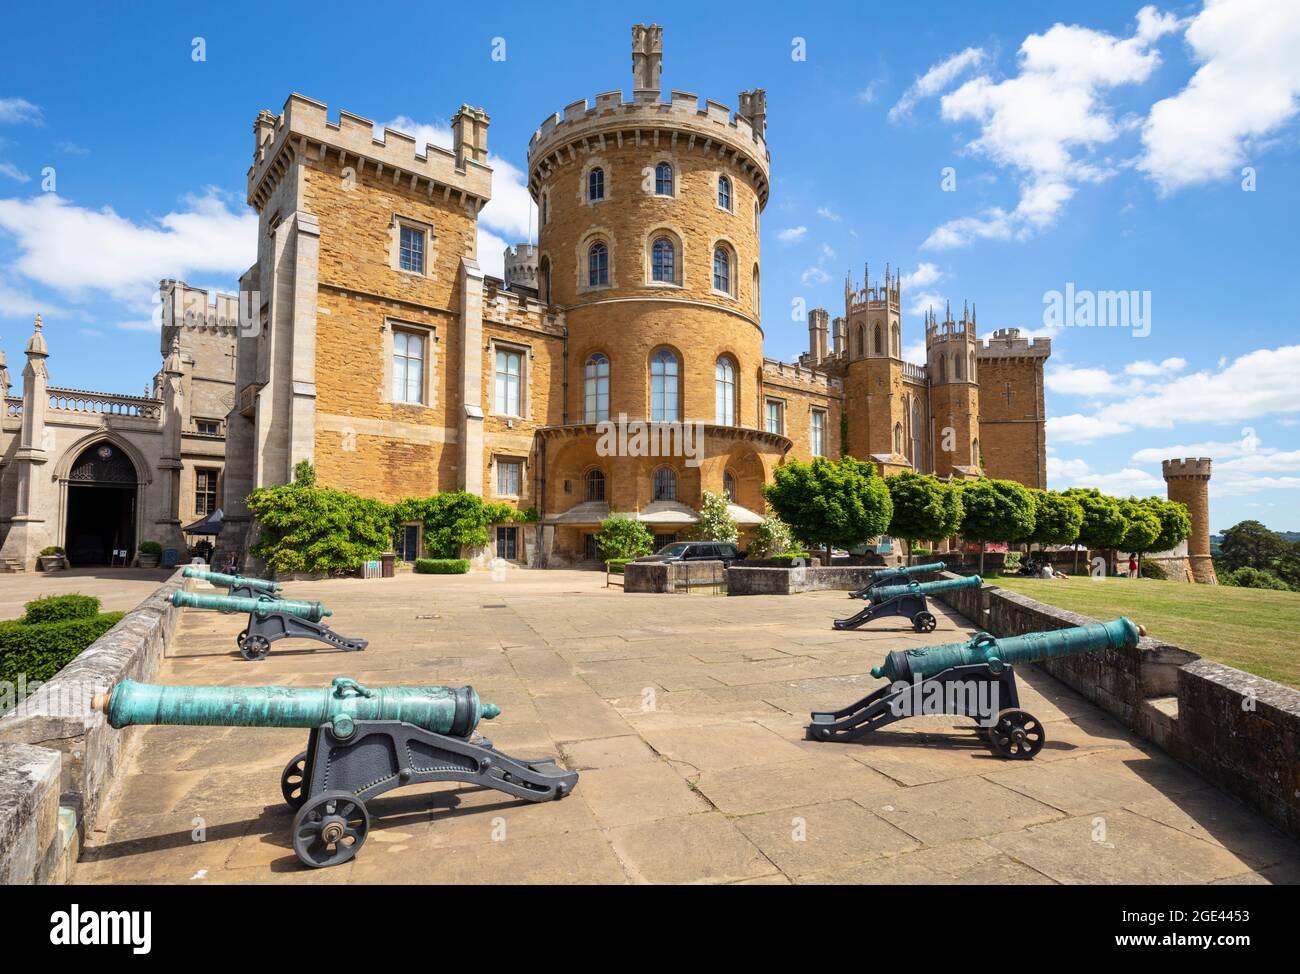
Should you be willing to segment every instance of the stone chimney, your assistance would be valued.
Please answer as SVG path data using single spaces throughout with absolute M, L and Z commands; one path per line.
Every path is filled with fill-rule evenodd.
M 490 120 L 488 113 L 482 109 L 463 104 L 452 119 L 453 145 L 457 168 L 464 170 L 467 160 L 482 165 L 487 165 L 488 158 L 487 141 L 487 131 Z
M 632 28 L 633 95 L 635 101 L 654 101 L 659 99 L 661 94 L 662 48 L 662 28 L 657 25 L 636 24 Z

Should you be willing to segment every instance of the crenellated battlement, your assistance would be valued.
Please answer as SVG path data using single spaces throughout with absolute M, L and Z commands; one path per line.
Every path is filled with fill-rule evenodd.
M 983 359 L 1006 358 L 1040 358 L 1045 359 L 1051 355 L 1051 339 L 1046 337 L 1030 338 L 1022 338 L 1020 328 L 995 329 L 991 337 L 978 345 L 977 350 L 978 357 Z
M 884 282 L 873 286 L 870 281 L 869 266 L 864 266 L 864 282 L 861 288 L 857 287 L 850 273 L 846 275 L 845 288 L 846 315 L 851 316 L 856 312 L 867 310 L 882 309 L 898 310 L 901 303 L 901 283 L 898 275 L 893 275 L 887 263 Z
M 490 117 L 483 111 L 463 104 L 452 120 L 453 148 L 449 150 L 429 143 L 420 148 L 410 135 L 388 128 L 376 139 L 373 121 L 340 109 L 337 123 L 327 119 L 327 105 L 296 93 L 290 95 L 279 115 L 263 109 L 254 123 L 253 163 L 248 171 L 248 203 L 260 207 L 293 161 L 303 155 L 308 160 L 323 160 L 327 154 L 336 153 L 340 163 L 362 170 L 371 163 L 378 174 L 392 173 L 395 179 L 432 195 L 436 187 L 475 201 L 480 209 L 491 197 L 491 168 L 487 164 L 486 133 Z
M 1162 475 L 1165 480 L 1176 478 L 1189 479 L 1201 479 L 1208 480 L 1211 476 L 1212 458 L 1185 458 L 1183 459 L 1169 459 L 1162 461 Z
M 951 313 L 951 307 L 947 306 L 945 320 L 939 321 L 932 311 L 926 314 L 926 348 L 948 342 L 964 342 L 978 345 L 976 334 L 976 320 L 973 310 L 968 307 L 964 309 L 962 319 L 954 320 Z
M 822 370 L 798 363 L 791 363 L 769 358 L 763 358 L 763 370 L 765 379 L 770 379 L 801 386 L 820 393 L 832 392 L 837 393 L 842 392 L 843 386 L 842 380 L 832 376 Z

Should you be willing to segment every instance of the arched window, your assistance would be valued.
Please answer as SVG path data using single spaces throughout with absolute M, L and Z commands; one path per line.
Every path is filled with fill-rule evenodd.
M 866 349 L 865 340 L 865 327 L 860 324 L 857 329 L 856 336 L 856 353 L 857 357 L 861 357 L 865 356 Z
M 677 283 L 676 270 L 675 247 L 672 241 L 666 237 L 659 237 L 654 242 L 652 248 L 652 279 L 656 282 Z
M 977 438 L 972 440 L 972 456 L 971 461 L 973 465 L 980 466 L 981 462 L 979 450 L 979 442 Z
M 675 473 L 671 468 L 663 467 L 655 471 L 653 483 L 653 501 L 677 501 L 677 478 Z
M 959 353 L 953 353 L 953 376 L 955 380 L 961 380 L 963 377 L 963 372 L 962 355 Z
M 544 192 L 541 197 L 540 218 L 541 225 L 544 226 L 549 223 L 549 193 Z
M 609 255 L 607 245 L 602 241 L 597 241 L 590 246 L 588 253 L 588 285 L 592 287 L 609 285 Z
M 599 469 L 591 469 L 584 476 L 584 500 L 589 501 L 606 501 L 606 481 L 605 474 Z
M 609 383 L 610 365 L 609 360 L 603 353 L 593 353 L 586 362 L 584 373 L 584 423 L 594 423 L 603 422 L 609 419 Z
M 723 477 L 723 496 L 730 502 L 734 503 L 736 495 L 736 484 L 734 475 L 729 471 L 725 471 Z
M 673 179 L 673 168 L 668 162 L 661 162 L 656 166 L 655 175 L 655 194 L 661 196 L 674 196 Z
M 894 323 L 891 327 L 891 353 L 896 358 L 901 357 L 900 329 L 898 323 Z
M 724 175 L 718 179 L 718 206 L 725 210 L 731 211 L 732 207 L 732 190 L 731 183 L 728 177 Z
M 945 384 L 948 380 L 947 357 L 941 353 L 938 357 L 939 369 L 939 381 Z
M 882 330 L 879 322 L 874 325 L 873 334 L 873 349 L 875 354 L 879 355 L 884 353 Z
M 734 362 L 726 355 L 717 360 L 715 368 L 715 422 L 719 425 L 734 426 L 736 417 L 736 368 Z
M 713 260 L 713 286 L 716 291 L 731 293 L 731 268 L 730 254 L 726 247 L 720 246 L 715 248 Z
M 976 376 L 976 357 L 974 352 L 972 351 L 969 357 L 969 367 L 968 376 L 969 380 L 973 382 L 977 381 Z
M 902 454 L 903 450 L 903 427 L 901 423 L 896 423 L 894 429 L 894 454 Z
M 588 201 L 596 201 L 604 199 L 605 194 L 604 187 L 604 175 L 603 168 L 599 167 L 595 167 L 588 173 Z
M 660 349 L 652 355 L 650 366 L 651 378 L 651 422 L 675 422 L 679 420 L 679 388 L 680 364 L 675 354 L 666 349 Z
M 551 270 L 550 263 L 548 258 L 543 258 L 539 266 L 538 276 L 539 282 L 539 297 L 542 302 L 548 304 L 551 302 Z
M 759 312 L 761 307 L 760 298 L 760 275 L 758 263 L 753 266 L 752 283 L 752 297 L 753 309 L 755 313 Z
M 754 226 L 754 230 L 756 234 L 759 232 L 760 208 L 758 201 L 756 200 L 754 204 L 754 215 L 753 220 Z
M 919 399 L 914 398 L 912 402 L 911 417 L 911 424 L 912 450 L 911 457 L 913 469 L 919 472 L 921 468 L 922 419 Z

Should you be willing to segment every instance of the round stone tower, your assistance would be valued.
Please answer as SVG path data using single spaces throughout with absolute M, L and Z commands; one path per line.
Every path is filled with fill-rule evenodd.
M 675 501 L 697 509 L 702 490 L 731 491 L 736 502 L 762 512 L 761 479 L 791 445 L 781 429 L 765 430 L 762 403 L 763 350 L 759 313 L 759 219 L 769 197 L 769 155 L 765 141 L 764 91 L 741 92 L 740 111 L 675 90 L 667 101 L 661 95 L 662 28 L 637 24 L 632 30 L 633 96 L 629 103 L 618 90 L 575 102 L 544 121 L 529 143 L 529 190 L 538 207 L 537 284 L 539 299 L 563 310 L 569 338 L 565 431 L 548 454 L 547 511 L 560 511 L 601 497 L 611 510 L 641 512 L 673 492 L 660 468 L 670 465 L 676 478 Z M 634 464 L 596 452 L 599 423 L 626 420 L 702 425 L 705 435 L 703 460 L 685 469 L 676 457 Z M 599 473 L 604 485 L 589 487 Z
M 926 324 L 926 349 L 931 408 L 934 424 L 935 473 L 940 476 L 951 475 L 965 479 L 979 476 L 981 468 L 979 438 L 979 389 L 976 371 L 977 327 L 973 310 L 964 308 L 962 320 L 954 321 L 949 306 L 942 322 L 929 314 Z
M 526 243 L 520 243 L 512 247 L 507 247 L 504 252 L 504 275 L 507 286 L 512 290 L 520 288 L 537 289 L 537 267 L 538 263 L 536 246 Z
M 1162 473 L 1167 485 L 1167 495 L 1170 500 L 1180 502 L 1187 507 L 1191 520 L 1191 530 L 1187 543 L 1189 564 L 1194 581 L 1205 584 L 1217 584 L 1217 578 L 1210 551 L 1210 537 L 1208 491 L 1212 462 L 1210 458 L 1191 458 L 1187 459 L 1170 459 L 1162 461 Z

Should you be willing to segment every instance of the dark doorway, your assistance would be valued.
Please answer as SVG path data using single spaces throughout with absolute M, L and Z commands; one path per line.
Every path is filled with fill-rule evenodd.
M 69 563 L 73 565 L 110 564 L 114 551 L 124 551 L 127 565 L 134 555 L 135 537 L 135 509 L 137 486 L 135 469 L 129 458 L 116 447 L 108 443 L 101 443 L 84 450 L 73 465 L 67 488 L 67 527 L 64 546 Z

